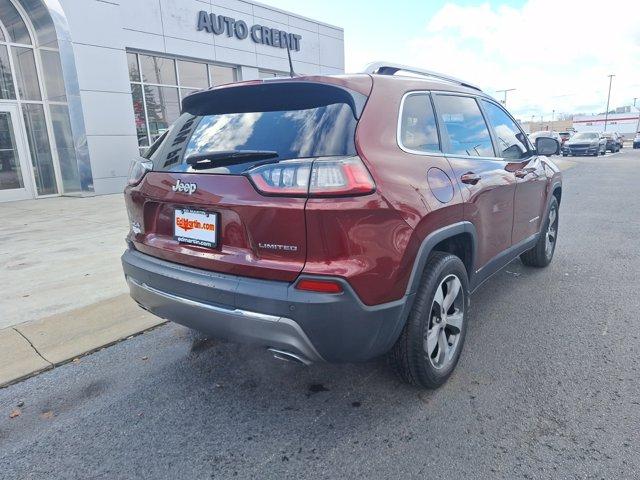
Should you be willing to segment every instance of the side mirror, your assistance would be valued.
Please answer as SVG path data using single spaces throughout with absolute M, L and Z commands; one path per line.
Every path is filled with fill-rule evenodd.
M 545 156 L 558 154 L 560 149 L 560 144 L 556 139 L 548 137 L 537 137 L 535 143 L 536 151 L 538 155 L 545 155 Z

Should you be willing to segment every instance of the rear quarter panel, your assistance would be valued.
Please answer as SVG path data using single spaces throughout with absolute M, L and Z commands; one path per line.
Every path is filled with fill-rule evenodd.
M 372 90 L 356 131 L 356 148 L 376 182 L 377 190 L 373 195 L 331 201 L 310 199 L 306 207 L 308 234 L 307 262 L 304 271 L 342 276 L 348 280 L 365 304 L 372 305 L 397 300 L 405 294 L 415 259 L 421 244 L 428 234 L 440 228 L 461 221 L 463 217 L 461 192 L 446 157 L 407 153 L 399 147 L 396 139 L 399 110 L 402 97 L 409 90 L 426 90 L 423 82 L 379 76 L 375 76 Z M 427 170 L 435 166 L 446 173 L 451 181 L 454 197 L 447 203 L 439 202 L 431 192 L 427 180 Z

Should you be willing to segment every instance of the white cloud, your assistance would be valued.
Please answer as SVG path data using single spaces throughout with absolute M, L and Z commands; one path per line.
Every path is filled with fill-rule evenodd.
M 610 107 L 628 105 L 634 97 L 640 97 L 640 20 L 637 0 L 611 0 L 606 3 L 546 0 L 530 0 L 520 8 L 505 6 L 493 7 L 488 4 L 476 6 L 462 6 L 448 2 L 426 23 L 424 29 L 413 37 L 403 49 L 396 48 L 393 56 L 386 59 L 449 73 L 480 85 L 489 93 L 505 88 L 517 88 L 508 96 L 508 108 L 524 119 L 532 114 L 549 116 L 552 111 L 568 113 L 604 111 L 609 73 L 615 73 Z M 352 52 L 353 61 L 365 57 L 369 52 Z

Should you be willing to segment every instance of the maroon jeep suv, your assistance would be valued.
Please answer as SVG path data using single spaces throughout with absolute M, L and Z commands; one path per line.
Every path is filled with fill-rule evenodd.
M 182 100 L 182 115 L 132 167 L 125 195 L 131 229 L 122 262 L 131 295 L 146 311 L 218 338 L 264 346 L 279 358 L 303 363 L 364 361 L 385 354 L 403 379 L 416 385 L 433 388 L 445 382 L 458 361 L 466 334 L 470 294 L 488 277 L 519 256 L 524 264 L 543 268 L 551 261 L 556 243 L 562 187 L 560 170 L 545 156 L 558 152 L 557 140 L 541 137 L 532 145 L 515 120 L 499 103 L 471 84 L 440 74 L 398 65 L 372 64 L 364 74 L 283 78 L 241 82 L 194 93 Z

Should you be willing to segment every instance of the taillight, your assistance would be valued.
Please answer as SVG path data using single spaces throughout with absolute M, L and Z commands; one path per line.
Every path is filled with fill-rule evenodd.
M 339 282 L 330 280 L 322 280 L 302 279 L 296 284 L 295 288 L 299 290 L 309 291 L 313 292 L 322 293 L 329 293 L 334 294 L 341 293 L 343 290 L 342 286 Z
M 132 160 L 129 171 L 128 182 L 129 185 L 134 186 L 140 182 L 147 172 L 151 171 L 153 167 L 153 163 L 147 160 L 141 158 Z
M 258 190 L 262 193 L 270 195 L 315 196 L 337 196 L 360 195 L 371 193 L 375 190 L 375 183 L 359 156 L 337 159 L 331 158 L 285 161 L 261 166 L 250 170 L 247 174 Z
M 298 196 L 307 194 L 312 161 L 283 161 L 277 163 L 260 166 L 249 171 L 248 175 L 258 190 L 263 193 L 277 195 L 293 195 Z
M 368 171 L 360 158 L 356 157 L 349 157 L 349 158 L 337 160 L 326 159 L 314 161 L 310 182 L 309 195 L 314 196 L 357 195 L 370 193 L 374 191 L 375 185 Z

